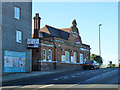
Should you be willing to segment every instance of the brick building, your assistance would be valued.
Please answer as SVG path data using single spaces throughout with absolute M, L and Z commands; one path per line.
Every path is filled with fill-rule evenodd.
M 39 38 L 39 48 L 37 49 L 33 49 L 32 56 L 33 54 L 33 62 L 32 60 L 33 66 L 33 70 L 43 70 L 64 69 L 82 69 L 82 63 L 86 61 L 86 60 L 90 60 L 90 46 L 82 43 L 82 42 L 81 38 L 79 34 L 79 29 L 78 31 L 76 20 L 73 20 L 72 25 L 70 28 L 64 28 L 60 29 L 47 25 L 40 29 L 40 19 L 39 14 L 36 14 L 35 18 L 34 16 L 34 34 L 33 38 Z

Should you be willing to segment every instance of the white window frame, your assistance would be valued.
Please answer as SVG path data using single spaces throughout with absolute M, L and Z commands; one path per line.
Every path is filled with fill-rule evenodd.
M 19 20 L 21 17 L 21 8 L 15 6 L 14 9 L 14 18 Z
M 84 60 L 83 62 L 84 59 L 83 56 L 84 58 L 83 54 L 80 54 L 80 64 L 83 64 Z
M 48 54 L 48 60 L 51 61 L 52 61 L 52 50 L 49 49 Z
M 61 62 L 65 62 L 65 55 L 61 55 Z
M 78 53 L 74 52 L 74 63 L 77 63 L 77 54 Z
M 16 30 L 16 42 L 21 43 L 22 43 L 22 31 Z
M 43 49 L 43 61 L 47 61 L 46 58 L 46 49 Z M 44 52 L 45 50 L 45 54 Z
M 71 56 L 71 63 L 74 63 L 74 56 Z
M 70 52 L 69 51 L 65 51 L 65 62 L 68 62 L 69 64 L 70 60 Z

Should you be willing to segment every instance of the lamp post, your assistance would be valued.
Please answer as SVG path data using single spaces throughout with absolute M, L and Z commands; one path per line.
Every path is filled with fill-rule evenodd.
M 120 67 L 120 59 L 119 61 L 119 69 Z
M 102 26 L 102 24 L 99 24 L 99 56 L 101 56 L 101 48 L 100 37 L 100 26 Z

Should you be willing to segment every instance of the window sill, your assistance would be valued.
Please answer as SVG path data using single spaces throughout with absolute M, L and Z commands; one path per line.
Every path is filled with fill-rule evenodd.
M 63 63 L 71 63 L 69 62 L 60 62 Z
M 21 20 L 21 18 L 19 18 L 19 19 L 14 17 L 15 20 Z
M 57 63 L 57 61 L 48 61 L 40 60 L 37 62 L 43 62 L 50 63 L 48 62 L 52 63 L 56 63 L 55 62 Z
M 23 43 L 21 42 L 15 42 L 21 44 Z
M 68 62 L 60 62 L 63 63 L 74 64 L 79 64 L 80 65 L 82 63 L 78 63 Z

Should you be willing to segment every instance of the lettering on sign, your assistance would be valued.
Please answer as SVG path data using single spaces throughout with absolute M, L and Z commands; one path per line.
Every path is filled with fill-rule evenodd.
M 39 48 L 39 39 L 27 39 L 27 48 L 30 49 Z
M 39 44 L 39 39 L 28 39 L 27 42 L 27 44 Z

